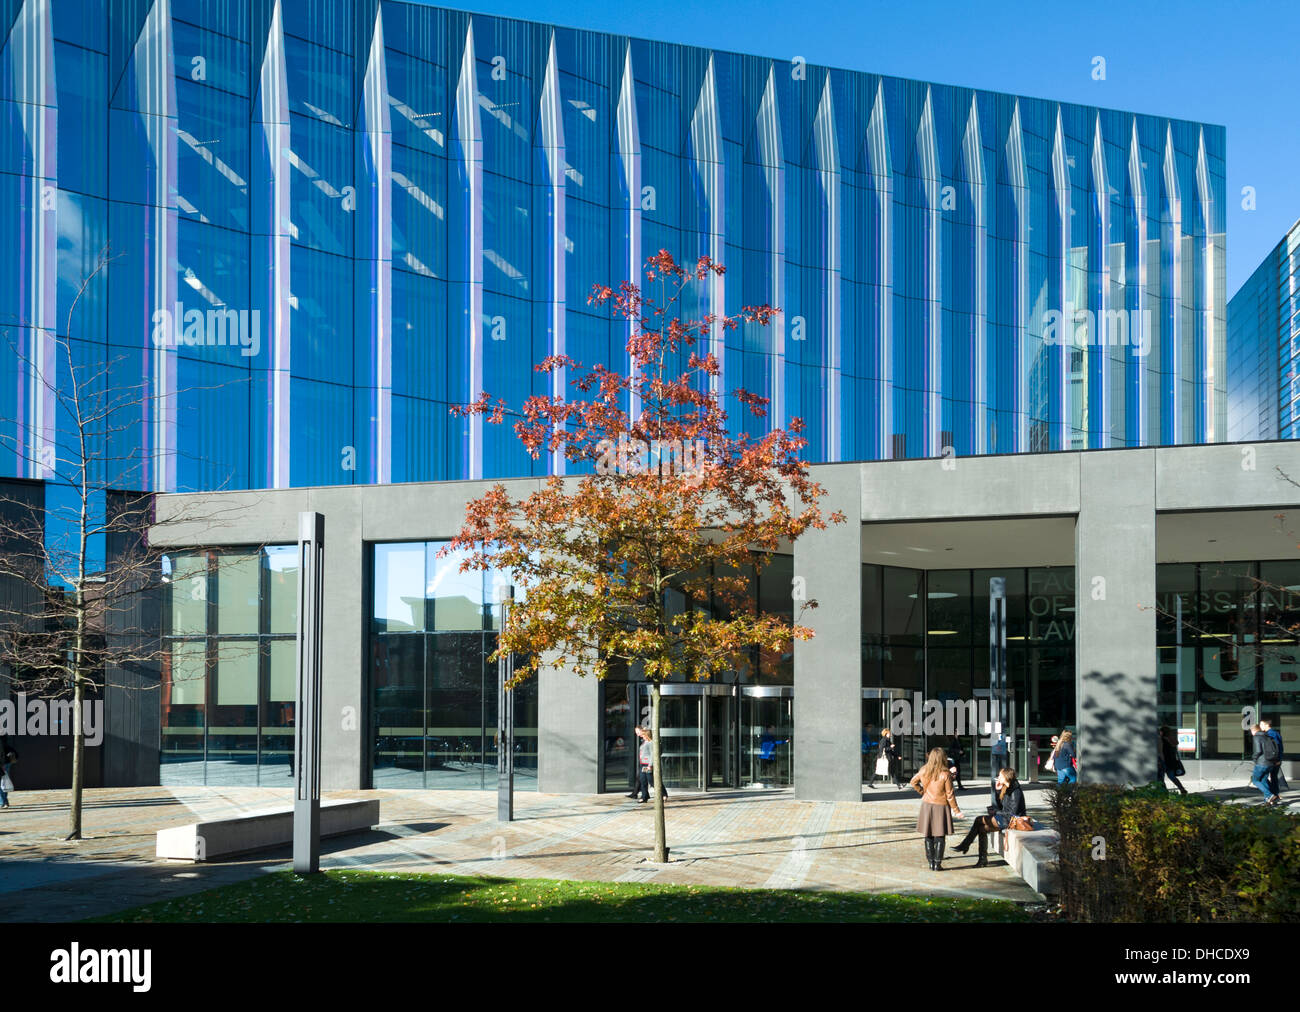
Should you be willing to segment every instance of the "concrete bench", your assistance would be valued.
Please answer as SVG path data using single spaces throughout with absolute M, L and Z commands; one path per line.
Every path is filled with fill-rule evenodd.
M 156 856 L 161 859 L 197 862 L 254 851 L 291 843 L 293 838 L 293 807 L 286 806 L 241 813 L 157 831 Z M 322 838 L 369 829 L 379 823 L 379 799 L 366 800 L 323 800 L 320 804 L 320 834 Z
M 1031 831 L 1005 830 L 992 835 L 992 850 L 1002 855 L 1004 859 L 1031 888 L 1043 895 L 1053 895 L 1059 892 L 1059 871 L 1058 858 L 1059 834 L 1031 819 L 1035 829 Z

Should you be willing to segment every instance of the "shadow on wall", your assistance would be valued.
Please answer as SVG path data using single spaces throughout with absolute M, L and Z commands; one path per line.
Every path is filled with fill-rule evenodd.
M 1106 676 L 1098 671 L 1090 671 L 1081 679 L 1077 739 L 1081 783 L 1144 784 L 1155 780 L 1157 767 L 1156 740 L 1158 721 L 1156 706 L 1156 682 L 1154 672 L 1147 678 L 1116 672 Z M 1141 693 L 1140 687 L 1149 682 L 1150 695 Z

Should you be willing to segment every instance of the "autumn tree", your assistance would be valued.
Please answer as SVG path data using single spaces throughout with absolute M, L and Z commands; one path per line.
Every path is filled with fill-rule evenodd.
M 747 666 L 753 651 L 787 651 L 794 638 L 809 639 L 813 631 L 799 623 L 805 600 L 793 622 L 755 610 L 750 585 L 770 557 L 810 529 L 827 525 L 817 505 L 824 489 L 809 477 L 800 419 L 756 437 L 729 429 L 726 405 L 733 402 L 759 420 L 766 417 L 766 399 L 741 389 L 723 390 L 718 358 L 703 345 L 742 325 L 766 326 L 779 310 L 767 305 L 746 307 L 734 316 L 715 314 L 685 321 L 679 316 L 684 299 L 725 268 L 705 256 L 687 269 L 663 249 L 645 264 L 646 285 L 596 286 L 588 302 L 627 322 L 629 376 L 598 362 L 587 367 L 564 354 L 549 357 L 535 367 L 552 379 L 547 389 L 562 391 L 561 377 L 576 394 L 533 395 L 515 409 L 486 392 L 474 403 L 452 411 L 498 424 L 514 418 L 514 431 L 533 460 L 545 453 L 564 459 L 569 477 L 552 475 L 541 489 L 516 500 L 499 484 L 468 505 L 464 526 L 445 552 L 466 551 L 461 570 L 502 570 L 527 592 L 511 609 L 496 651 L 518 655 L 515 683 L 534 675 L 543 664 L 602 679 L 617 664 L 651 683 L 655 794 L 655 861 L 667 861 L 661 767 L 660 686 L 676 674 L 700 681 Z M 682 591 L 690 602 L 714 602 L 709 610 L 671 608 L 668 591 Z

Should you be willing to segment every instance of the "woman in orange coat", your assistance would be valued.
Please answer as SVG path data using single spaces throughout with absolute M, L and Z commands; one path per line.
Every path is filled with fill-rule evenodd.
M 953 819 L 963 817 L 954 795 L 948 761 L 944 749 L 934 748 L 928 754 L 926 763 L 910 781 L 910 785 L 923 795 L 916 830 L 924 836 L 927 857 L 931 870 L 941 871 L 946 835 L 954 832 Z

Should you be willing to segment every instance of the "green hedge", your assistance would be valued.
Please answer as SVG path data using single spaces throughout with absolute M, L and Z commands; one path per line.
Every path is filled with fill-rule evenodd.
M 1172 795 L 1158 784 L 1135 789 L 1098 785 L 1083 785 L 1054 791 L 1052 801 L 1060 834 L 1060 883 L 1064 916 L 1073 921 L 1174 922 L 1237 921 L 1300 922 L 1300 818 L 1278 809 L 1255 805 L 1227 804 L 1198 795 Z

